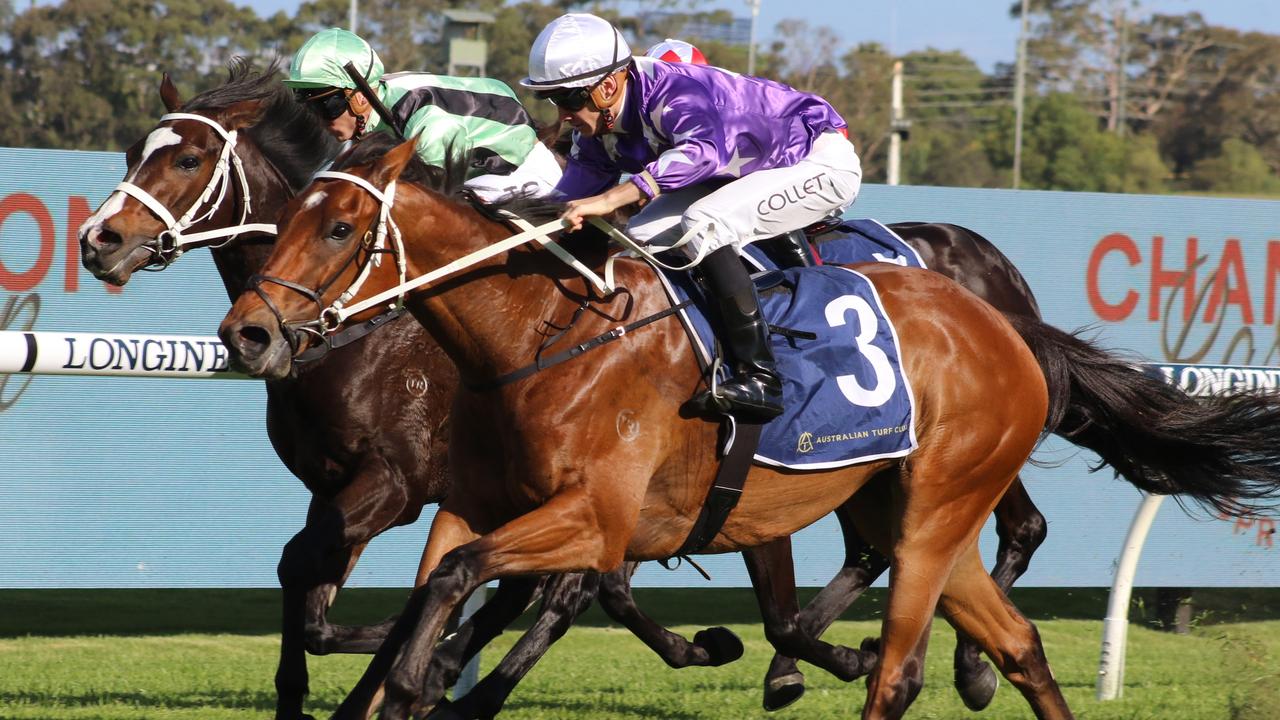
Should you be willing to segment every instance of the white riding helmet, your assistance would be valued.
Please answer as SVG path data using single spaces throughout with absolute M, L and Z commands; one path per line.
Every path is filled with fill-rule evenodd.
M 631 51 L 627 42 L 612 24 L 600 17 L 586 13 L 570 13 L 557 18 L 546 26 L 535 40 L 529 56 L 529 76 L 520 81 L 521 85 L 534 89 L 547 89 L 590 86 L 608 74 L 625 66 L 631 59 Z

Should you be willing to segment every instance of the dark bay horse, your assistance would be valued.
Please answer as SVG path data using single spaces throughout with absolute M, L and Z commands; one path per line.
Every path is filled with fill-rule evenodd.
M 440 501 L 450 487 L 444 464 L 450 400 L 457 381 L 453 366 L 417 322 L 406 316 L 392 322 L 376 342 L 359 341 L 298 368 L 290 377 L 267 382 L 267 430 L 275 451 L 313 494 L 305 525 L 284 548 L 278 572 L 283 592 L 281 657 L 276 677 L 278 719 L 300 718 L 308 684 L 305 653 L 373 652 L 390 626 L 352 627 L 329 624 L 326 613 L 368 542 L 386 529 L 415 521 L 424 505 Z M 259 75 L 247 63 L 236 63 L 226 84 L 184 102 L 166 77 L 159 90 L 168 111 L 186 113 L 165 121 L 128 151 L 126 180 L 139 191 L 113 193 L 81 229 L 82 261 L 96 277 L 123 286 L 138 269 L 164 267 L 183 251 L 208 244 L 229 296 L 239 296 L 271 250 L 275 236 L 257 228 L 228 237 L 208 233 L 244 222 L 270 223 L 335 145 L 311 113 L 301 112 L 272 69 Z M 548 589 L 544 610 L 514 651 L 460 704 L 459 713 L 495 714 L 516 683 L 594 597 L 601 578 L 557 578 Z M 742 654 L 740 641 L 722 627 L 701 631 L 692 644 L 658 626 L 638 611 L 629 593 L 630 568 L 605 577 L 604 608 L 676 667 L 723 664 Z M 454 662 L 443 666 L 430 693 L 441 697 L 462 663 L 511 622 L 541 588 L 537 583 L 518 581 L 505 585 L 446 650 Z M 189 207 L 193 222 L 175 229 L 177 216 Z M 224 155 L 230 133 L 237 133 L 233 156 Z M 140 192 L 162 206 L 159 212 L 137 196 Z M 228 174 L 215 178 L 220 160 Z M 197 241 L 179 245 L 184 232 Z
M 289 378 L 267 382 L 267 433 L 279 457 L 313 494 L 304 527 L 284 547 L 278 572 L 283 592 L 281 653 L 277 676 L 277 719 L 300 719 L 308 682 L 305 653 L 373 652 L 390 626 L 354 627 L 329 624 L 326 613 L 369 540 L 390 528 L 415 522 L 425 504 L 438 502 L 450 488 L 445 463 L 449 407 L 457 377 L 452 365 L 416 322 L 403 316 L 376 343 L 358 342 L 302 366 Z M 224 132 L 238 132 L 236 151 L 245 173 L 232 179 L 222 203 L 190 228 L 194 233 L 236 225 L 250 197 L 247 222 L 270 222 L 336 145 L 313 115 L 299 109 L 272 69 L 259 75 L 246 63 L 236 63 L 228 83 L 183 103 L 166 77 L 159 88 L 167 109 L 205 116 Z M 176 212 L 192 206 L 205 211 L 212 203 L 198 203 L 212 179 L 226 140 L 214 126 L 190 119 L 163 122 L 127 152 L 127 180 Z M 159 238 L 172 228 L 135 197 L 114 193 L 81 230 L 82 261 L 98 278 L 123 286 L 138 268 L 167 265 L 177 257 Z M 214 245 L 212 256 L 230 298 L 239 296 L 272 249 L 275 235 L 253 230 L 230 238 L 215 236 L 187 246 Z M 499 708 L 509 689 L 536 659 L 535 654 L 502 664 L 486 687 L 496 691 L 472 701 Z M 527 606 L 530 591 L 517 587 L 495 597 L 495 635 Z M 576 614 L 579 579 L 571 579 L 548 606 L 549 621 Z M 732 646 L 724 656 L 691 657 L 689 664 L 732 660 Z
M 891 558 L 890 598 L 863 717 L 900 717 L 914 696 L 926 629 L 936 605 L 957 629 L 976 641 L 1042 718 L 1071 717 L 1033 627 L 1014 609 L 982 566 L 975 543 L 979 530 L 1027 458 L 1050 417 L 1058 421 L 1069 399 L 1083 423 L 1074 430 L 1107 437 L 1104 458 L 1149 493 L 1181 494 L 1235 513 L 1280 492 L 1280 454 L 1270 442 L 1280 422 L 1280 403 L 1269 395 L 1192 399 L 1083 341 L 1027 317 L 1006 316 L 936 273 L 876 264 L 858 268 L 875 282 L 903 343 L 904 370 L 917 396 L 919 448 L 909 457 L 802 475 L 754 467 L 740 502 L 708 552 L 746 551 L 751 568 L 765 567 L 792 532 L 837 509 L 864 487 L 879 494 L 879 502 L 854 502 L 857 528 Z M 679 417 L 678 407 L 700 384 L 700 374 L 681 328 L 675 322 L 658 322 L 582 359 L 487 393 L 471 389 L 528 362 L 543 339 L 536 331 L 544 320 L 566 318 L 585 298 L 593 302 L 565 340 L 573 345 L 668 306 L 653 273 L 635 261 L 619 262 L 616 275 L 628 291 L 595 298 L 588 283 L 541 251 L 512 250 L 409 296 L 409 307 L 458 367 L 462 384 L 453 408 L 451 464 L 456 484 L 435 518 L 419 575 L 426 577 L 338 716 L 363 718 L 386 681 L 385 717 L 406 717 L 413 707 L 447 614 L 474 588 L 496 577 L 591 570 L 605 573 L 630 560 L 666 558 L 684 541 L 714 472 L 715 424 Z M 288 204 L 276 249 L 262 271 L 271 281 L 238 299 L 219 331 L 239 367 L 256 375 L 279 378 L 289 374 L 292 354 L 307 344 L 299 328 L 316 324 L 316 304 L 329 304 L 368 262 L 367 244 L 381 209 L 376 196 L 351 180 L 326 177 Z M 404 258 L 413 277 L 490 246 L 510 233 L 471 208 L 403 179 L 389 214 L 405 232 Z M 381 157 L 360 147 L 347 158 L 350 173 L 382 192 L 415 162 L 410 142 Z M 368 276 L 360 298 L 383 291 L 396 280 L 388 262 Z M 753 572 L 758 594 L 794 591 L 793 584 Z M 603 261 L 603 248 L 596 238 L 571 243 L 595 267 Z M 619 433 L 615 419 L 624 413 L 638 433 Z
M 448 413 L 456 375 L 451 363 L 414 323 L 401 321 L 376 344 L 362 342 L 303 367 L 291 377 L 266 383 L 268 437 L 281 460 L 312 494 L 304 527 L 285 545 L 277 571 L 283 592 L 280 662 L 276 677 L 278 719 L 300 719 L 308 685 L 305 652 L 371 652 L 379 643 L 386 628 L 343 627 L 327 622 L 327 610 L 368 542 L 386 529 L 416 521 L 423 506 L 444 496 L 450 482 L 445 465 Z M 233 65 L 229 82 L 183 103 L 166 75 L 160 87 L 166 109 L 207 116 L 227 131 L 238 132 L 237 154 L 243 161 L 245 188 L 233 177 L 223 204 L 193 230 L 234 225 L 251 197 L 251 220 L 271 223 L 284 203 L 303 187 L 321 161 L 336 150 L 336 144 L 313 116 L 295 104 L 274 73 L 256 74 L 246 62 Z M 178 213 L 196 204 L 209 184 L 226 142 L 213 128 L 193 120 L 166 121 L 128 150 L 126 179 Z M 162 257 L 158 239 L 169 227 L 134 197 L 114 192 L 80 231 L 83 265 L 101 279 L 123 286 L 137 269 L 173 258 Z M 258 232 L 216 241 L 213 259 L 230 298 L 238 297 L 272 250 L 275 236 Z
M 358 342 L 332 357 L 302 367 L 291 379 L 268 382 L 268 432 L 283 461 L 314 494 L 306 525 L 285 548 L 279 568 L 284 597 L 281 662 L 277 678 L 281 717 L 295 717 L 308 684 L 303 647 L 320 653 L 370 650 L 378 642 L 379 630 L 329 625 L 325 613 L 367 541 L 387 528 L 413 521 L 423 503 L 439 500 L 447 486 L 439 461 L 454 377 L 452 368 L 417 324 L 405 317 L 376 342 Z M 160 84 L 166 108 L 203 115 L 240 134 L 237 152 L 244 165 L 246 187 L 231 186 L 222 205 L 191 227 L 195 231 L 232 225 L 246 209 L 248 221 L 270 222 L 333 145 L 310 115 L 297 113 L 272 72 L 258 75 L 240 63 L 226 85 L 182 103 L 171 83 Z M 213 127 L 197 122 L 172 121 L 129 150 L 127 179 L 177 212 L 197 204 L 226 142 Z M 893 226 L 939 271 L 955 277 L 1006 311 L 1037 314 L 1033 297 L 1015 268 L 983 238 L 953 225 L 905 223 Z M 114 193 L 81 232 L 83 262 L 98 278 L 123 285 L 137 269 L 169 263 L 175 256 L 159 244 L 167 226 L 136 198 Z M 714 629 L 690 644 L 646 622 L 631 602 L 625 578 L 609 576 L 603 586 L 605 607 L 674 666 L 717 664 L 735 656 L 735 641 Z M 1001 545 L 994 575 L 1005 590 L 1025 569 L 1029 556 L 1044 538 L 1044 521 L 1017 481 L 996 508 Z M 887 565 L 887 560 L 861 542 L 842 512 L 847 547 L 846 565 L 807 611 L 806 625 L 823 630 Z M 213 257 L 230 296 L 237 296 L 271 250 L 272 237 L 257 231 L 226 238 L 216 237 L 189 245 L 214 244 Z M 957 681 L 967 704 L 984 706 L 994 690 L 994 674 L 979 659 L 976 646 L 962 640 L 957 649 Z M 766 680 L 766 707 L 779 708 L 799 696 L 803 680 L 793 659 L 777 656 Z M 414 430 L 379 434 L 377 418 L 398 416 L 422 418 L 426 429 L 402 451 L 384 452 Z M 555 613 L 541 618 L 520 652 L 530 663 L 564 623 Z M 494 713 L 520 672 L 496 674 L 472 700 Z M 553 592 L 558 597 L 569 597 L 581 578 Z M 472 650 L 492 634 L 473 636 Z M 428 388 L 425 397 L 406 388 Z M 501 613 L 491 624 L 504 625 Z M 253 199 L 245 209 L 244 193 Z

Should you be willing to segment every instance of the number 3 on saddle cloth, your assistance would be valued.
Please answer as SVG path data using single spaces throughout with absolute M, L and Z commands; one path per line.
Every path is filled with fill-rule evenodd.
M 775 332 L 770 335 L 778 373 L 783 379 L 784 413 L 764 426 L 754 460 L 759 463 L 801 470 L 818 470 L 909 454 L 917 445 L 914 429 L 914 399 L 906 378 L 901 372 L 896 331 L 884 311 L 873 284 L 861 273 L 832 265 L 774 270 L 771 259 L 748 245 L 749 263 L 771 271 L 756 275 L 763 315 L 772 326 L 797 333 Z M 827 263 L 883 261 L 923 268 L 919 256 L 891 231 L 875 221 L 841 222 L 834 237 L 822 237 L 822 256 Z M 673 302 L 695 301 L 680 314 L 699 358 L 709 367 L 715 343 L 701 288 L 685 273 L 662 273 Z

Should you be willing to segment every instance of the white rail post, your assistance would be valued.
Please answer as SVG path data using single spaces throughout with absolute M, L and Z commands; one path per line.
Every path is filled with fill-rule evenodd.
M 1142 548 L 1149 530 L 1164 499 L 1162 495 L 1146 495 L 1141 503 L 1129 529 L 1119 561 L 1109 599 L 1107 613 L 1104 621 L 1101 653 L 1098 673 L 1097 700 L 1113 700 L 1123 695 L 1123 687 L 1129 610 L 1134 578 Z
M 480 653 L 477 653 L 462 670 L 453 689 L 452 696 L 455 700 L 465 695 L 475 687 L 479 679 Z M 458 623 L 464 622 L 468 619 L 485 604 L 487 593 L 487 586 L 480 586 L 465 601 Z

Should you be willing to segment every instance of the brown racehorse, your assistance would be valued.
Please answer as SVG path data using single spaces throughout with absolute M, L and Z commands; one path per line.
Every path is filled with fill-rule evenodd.
M 980 645 L 1041 718 L 1071 717 L 1032 626 L 1012 607 L 982 567 L 975 542 L 981 526 L 1030 453 L 1049 415 L 1060 418 L 1062 396 L 1049 403 L 1045 375 L 1089 405 L 1081 413 L 1094 430 L 1105 432 L 1115 448 L 1135 453 L 1122 468 L 1129 479 L 1148 491 L 1183 494 L 1232 511 L 1250 507 L 1248 500 L 1276 495 L 1279 458 L 1270 441 L 1280 424 L 1280 405 L 1265 395 L 1194 401 L 1071 336 L 1024 317 L 1007 319 L 956 284 L 933 273 L 880 264 L 858 268 L 875 282 L 902 341 L 904 370 L 916 395 L 918 449 L 906 458 L 802 475 L 753 468 L 741 500 L 708 552 L 761 549 L 766 557 L 794 532 L 835 509 L 874 479 L 882 500 L 861 506 L 858 525 L 891 559 L 890 597 L 863 717 L 900 717 L 911 700 L 927 626 L 938 603 L 949 621 Z M 408 306 L 457 364 L 463 387 L 455 401 L 450 451 L 456 484 L 436 517 L 411 601 L 338 717 L 365 717 L 385 680 L 384 718 L 409 715 L 447 615 L 471 590 L 495 577 L 613 569 L 625 560 L 664 559 L 683 543 L 715 471 L 716 425 L 679 416 L 679 407 L 701 380 L 682 330 L 674 321 L 658 322 L 580 359 L 491 392 L 470 390 L 529 362 L 543 339 L 537 331 L 543 319 L 561 324 L 592 292 L 587 283 L 544 251 L 512 250 L 411 295 Z M 263 271 L 272 280 L 238 299 L 219 331 L 241 369 L 266 377 L 285 377 L 317 309 L 337 297 L 363 267 L 381 205 L 372 194 L 349 180 L 322 178 L 287 205 L 277 246 Z M 400 182 L 390 214 L 404 231 L 408 275 L 420 275 L 501 240 L 509 232 L 472 209 L 410 182 Z M 625 291 L 596 299 L 564 340 L 576 344 L 669 306 L 648 267 L 624 260 L 616 269 Z M 352 152 L 349 171 L 381 190 L 416 163 L 410 142 L 379 158 Z M 383 263 L 359 293 L 364 298 L 394 284 L 393 263 Z M 597 237 L 573 241 L 574 250 L 598 267 L 604 257 Z M 753 576 L 761 593 L 774 579 Z
M 327 610 L 367 541 L 389 527 L 414 520 L 422 503 L 438 501 L 447 488 L 439 446 L 421 446 L 413 437 L 442 437 L 455 378 L 452 366 L 412 317 L 402 317 L 376 341 L 360 341 L 300 369 L 290 379 L 268 382 L 268 432 L 282 459 L 314 495 L 306 526 L 286 547 L 279 564 L 284 603 L 280 667 L 277 676 L 279 719 L 300 717 L 307 676 L 303 647 L 319 653 L 371 651 L 381 639 L 382 628 L 343 627 L 327 622 Z M 298 111 L 273 70 L 258 74 L 246 63 L 234 63 L 227 83 L 184 102 L 166 77 L 159 92 L 168 110 L 198 114 L 239 135 L 236 151 L 245 171 L 243 188 L 235 177 L 222 205 L 191 227 L 193 233 L 235 225 L 242 210 L 250 223 L 270 222 L 333 146 L 313 116 Z M 225 142 L 212 125 L 180 119 L 162 122 L 150 149 L 142 139 L 127 154 L 128 180 L 177 213 L 199 201 Z M 1037 315 L 1034 299 L 1016 269 L 985 239 L 953 225 L 902 223 L 893 225 L 926 259 L 929 266 L 968 285 L 1005 311 Z M 155 212 L 133 197 L 111 197 L 81 232 L 83 264 L 99 278 L 122 285 L 141 267 L 161 268 L 176 259 L 158 240 L 167 228 Z M 625 573 L 604 577 L 601 600 L 607 611 L 642 638 L 672 666 L 719 664 L 740 654 L 740 645 L 720 627 L 698 634 L 693 645 L 653 624 L 634 607 Z M 554 599 L 529 634 L 458 712 L 495 713 L 517 680 L 584 602 L 573 595 L 584 579 L 571 577 L 549 592 Z M 1046 527 L 1020 482 L 1015 482 L 996 509 L 1000 547 L 993 575 L 1005 590 L 1023 572 Z M 847 564 L 805 612 L 804 626 L 816 637 L 887 565 L 887 560 L 864 545 L 842 511 Z M 237 297 L 271 250 L 273 238 L 258 231 L 231 236 L 211 236 L 184 246 L 185 251 L 208 244 L 229 295 Z M 994 690 L 994 675 L 978 658 L 976 647 L 963 638 L 957 647 L 957 684 L 970 706 L 984 706 Z M 464 628 L 448 656 L 472 653 L 528 603 L 517 596 L 479 617 L 480 633 Z M 794 659 L 778 655 L 767 676 L 765 706 L 773 710 L 797 699 L 804 686 Z M 380 407 L 421 417 L 426 427 L 379 428 Z M 417 376 L 427 380 L 428 396 L 417 398 L 405 392 L 403 379 Z M 422 447 L 430 454 L 368 452 L 379 446 Z M 348 392 L 331 392 L 340 383 Z
M 276 678 L 278 720 L 310 718 L 301 710 L 309 683 L 304 649 L 315 654 L 374 652 L 391 625 L 345 626 L 328 622 L 327 613 L 368 542 L 387 529 L 416 521 L 424 505 L 440 501 L 451 485 L 445 469 L 448 411 L 457 380 L 453 365 L 415 320 L 404 315 L 388 324 L 377 342 L 359 341 L 301 366 L 288 378 L 267 382 L 267 433 L 280 459 L 313 493 L 305 525 L 285 546 L 278 568 L 283 604 L 280 657 Z M 159 89 L 167 110 L 207 118 L 175 117 L 165 120 L 126 152 L 126 179 L 177 217 L 187 208 L 196 208 L 183 251 L 211 245 L 213 259 L 229 295 L 237 298 L 272 250 L 274 235 L 257 228 L 234 235 L 199 235 L 240 224 L 270 223 L 335 145 L 316 118 L 296 104 L 273 67 L 259 74 L 246 62 L 235 62 L 227 83 L 184 102 L 166 76 Z M 98 278 L 123 286 L 139 268 L 161 269 L 181 256 L 159 239 L 174 229 L 135 196 L 114 193 L 81 229 L 82 262 Z M 576 576 L 553 579 L 541 613 L 529 634 L 464 701 L 482 713 L 497 712 L 517 682 L 593 598 L 599 580 Z M 608 579 L 604 609 L 652 645 L 672 666 L 721 665 L 741 655 L 741 643 L 725 628 L 708 628 L 688 643 L 649 620 L 633 605 L 626 572 Z M 538 585 L 524 580 L 502 585 L 490 602 L 445 649 L 454 662 L 442 664 L 436 696 L 442 695 L 463 662 L 527 608 Z M 213 174 L 227 143 L 223 133 L 237 132 L 235 155 L 244 171 L 218 181 Z M 230 183 L 217 207 L 212 202 L 224 182 Z M 425 392 L 409 392 L 405 385 L 417 383 Z

